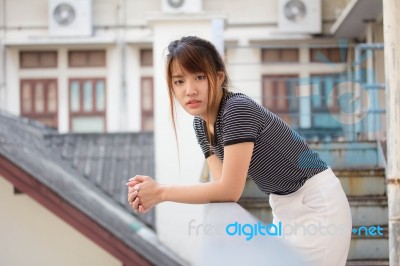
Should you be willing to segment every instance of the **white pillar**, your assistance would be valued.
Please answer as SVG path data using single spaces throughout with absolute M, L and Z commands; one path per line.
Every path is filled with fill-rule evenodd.
M 68 48 L 64 46 L 58 49 L 58 90 L 59 94 L 58 95 L 58 118 L 59 124 L 58 131 L 61 133 L 66 133 L 70 131 L 69 122 L 70 117 L 69 112 L 69 87 L 68 76 L 69 78 L 68 71 Z
M 400 265 L 400 241 L 399 237 L 400 233 L 400 106 L 399 102 L 400 96 L 400 79 L 399 75 L 400 69 L 400 50 L 398 45 L 400 42 L 400 6 L 397 1 L 383 1 L 384 35 L 385 78 L 386 88 L 386 98 L 387 114 L 386 118 L 387 124 L 387 162 L 386 173 L 387 183 L 389 230 L 389 262 L 391 266 Z
M 153 28 L 154 85 L 155 94 L 154 103 L 155 108 L 154 115 L 155 129 L 154 133 L 155 141 L 155 149 L 156 181 L 165 184 L 193 184 L 199 182 L 204 162 L 204 157 L 197 143 L 193 127 L 193 117 L 184 112 L 176 102 L 177 131 L 179 144 L 179 165 L 176 143 L 170 115 L 168 92 L 165 77 L 165 62 L 168 51 L 167 47 L 170 42 L 184 36 L 193 35 L 213 41 L 213 16 L 197 15 L 172 14 L 155 17 L 149 20 Z M 191 205 L 166 202 L 156 206 L 156 229 L 160 240 L 182 258 L 193 264 L 198 237 L 194 230 L 189 235 L 189 224 L 196 225 L 203 223 L 204 205 Z M 221 33 L 214 35 L 214 37 L 221 38 Z
M 6 24 L 5 17 L 5 2 L 2 1 L 0 4 L 0 16 L 0 109 L 5 109 L 5 105 L 6 103 L 5 99 L 6 81 L 5 83 L 6 77 L 6 71 L 5 66 L 6 68 L 5 59 L 5 45 L 4 47 L 5 33 L 6 29 L 5 28 Z
M 119 0 L 118 5 L 118 20 L 119 28 L 117 31 L 117 44 L 118 56 L 119 72 L 120 74 L 118 83 L 119 99 L 120 102 L 119 107 L 119 122 L 118 129 L 121 131 L 126 131 L 130 120 L 128 112 L 128 98 L 127 77 L 126 73 L 127 69 L 126 58 L 126 41 L 125 43 L 126 35 L 126 0 Z

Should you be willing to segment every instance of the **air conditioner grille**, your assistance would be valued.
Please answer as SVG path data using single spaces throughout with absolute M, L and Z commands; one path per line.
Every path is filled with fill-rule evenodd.
M 75 20 L 76 14 L 74 9 L 71 5 L 63 3 L 63 4 L 58 5 L 55 9 L 53 14 L 54 18 L 59 24 L 64 25 L 69 25 Z
M 278 11 L 278 19 L 279 17 L 278 26 L 280 32 L 289 33 L 297 33 L 314 34 L 321 33 L 322 28 L 321 7 L 321 0 L 279 0 Z

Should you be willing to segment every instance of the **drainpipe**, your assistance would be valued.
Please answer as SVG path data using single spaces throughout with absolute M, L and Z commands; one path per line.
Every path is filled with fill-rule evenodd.
M 387 113 L 386 117 L 387 129 L 387 161 L 386 174 L 388 205 L 389 237 L 389 262 L 390 266 L 400 265 L 400 173 L 400 103 L 400 79 L 399 75 L 400 71 L 400 53 L 398 44 L 400 43 L 400 22 L 399 18 L 400 10 L 400 6 L 397 1 L 383 1 L 384 35 L 384 43 L 385 47 L 384 51 L 386 94 L 386 103 Z
M 356 45 L 354 51 L 355 49 L 355 68 L 354 72 L 355 72 L 354 78 L 356 84 L 362 84 L 361 75 L 361 50 L 358 45 Z M 355 111 L 355 118 L 358 122 L 358 118 L 362 115 L 362 106 L 361 92 L 359 88 L 358 87 L 354 87 L 354 92 L 356 101 L 354 101 L 354 105 L 353 107 Z M 355 139 L 352 140 L 359 140 L 359 135 L 362 134 L 362 130 L 361 123 L 363 122 L 359 121 L 361 122 L 354 123 L 354 131 Z M 356 105 L 355 105 L 357 101 L 360 101 L 360 108 L 356 108 Z
M 377 124 L 381 122 L 378 120 L 379 113 L 372 112 L 374 113 L 368 113 L 367 118 L 367 140 L 373 140 L 379 128 Z M 366 59 L 367 67 L 366 78 L 366 82 L 367 86 L 375 83 L 374 62 L 374 54 L 372 49 L 367 49 L 366 54 L 367 58 Z M 377 89 L 373 89 L 368 91 L 369 96 L 371 103 L 371 109 L 376 111 L 379 107 L 379 98 Z M 366 21 L 367 25 L 366 34 L 366 38 L 367 44 L 373 44 L 374 40 L 373 39 L 373 29 L 375 21 L 371 20 Z
M 373 71 L 373 50 L 369 49 L 366 49 L 366 82 L 367 86 L 373 84 L 374 82 Z M 366 116 L 366 129 L 367 135 L 366 133 L 367 140 L 371 140 L 371 137 L 373 133 L 373 126 L 375 122 L 375 113 L 369 113 L 369 110 L 365 110 L 368 112 Z M 373 43 L 373 22 L 371 21 L 365 21 L 366 25 L 366 40 L 367 44 L 369 44 Z M 371 101 L 370 103 L 370 107 L 373 111 L 374 110 L 376 109 L 375 100 L 376 94 L 375 96 L 376 90 L 368 90 L 369 100 Z

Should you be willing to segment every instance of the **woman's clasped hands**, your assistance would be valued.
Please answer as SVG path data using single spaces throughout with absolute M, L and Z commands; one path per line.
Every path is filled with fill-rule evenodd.
M 163 201 L 162 196 L 162 185 L 161 185 L 149 176 L 136 175 L 135 177 L 129 179 L 127 183 L 128 191 L 128 201 L 130 205 L 135 212 L 144 213 L 148 212 L 149 210 L 157 204 Z

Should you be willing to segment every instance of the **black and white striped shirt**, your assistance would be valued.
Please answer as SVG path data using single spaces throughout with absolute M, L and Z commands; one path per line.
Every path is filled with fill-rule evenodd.
M 248 176 L 253 179 L 260 190 L 267 194 L 271 193 L 276 194 L 283 195 L 292 193 L 299 189 L 305 182 L 309 178 L 328 168 L 327 164 L 321 160 L 318 154 L 312 150 L 302 137 L 277 116 L 244 94 L 228 92 L 227 94 L 221 101 L 216 121 L 214 127 L 214 142 L 213 151 L 222 162 L 224 157 L 224 146 L 230 145 L 243 142 L 255 142 L 253 153 L 248 172 Z M 194 127 L 197 136 L 205 136 L 205 122 L 199 117 L 194 117 Z

